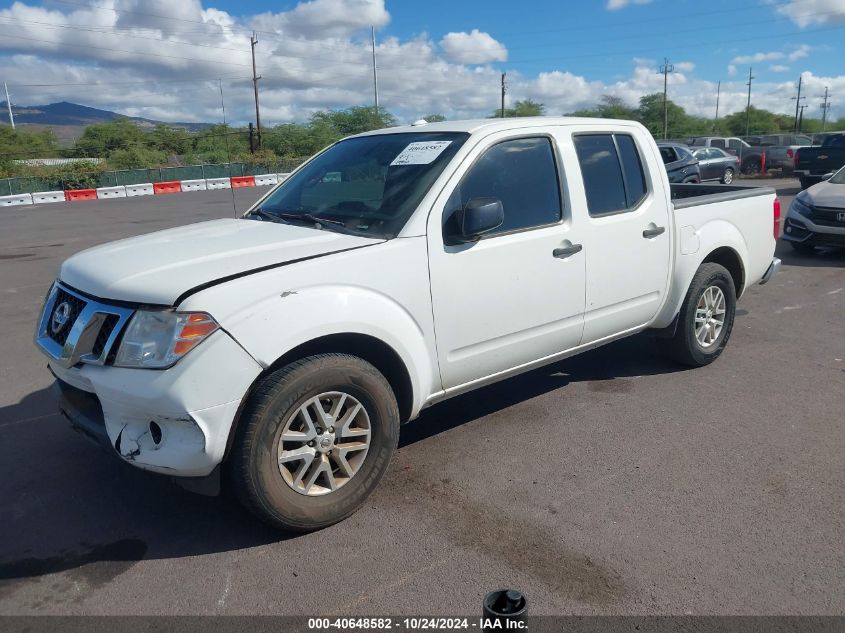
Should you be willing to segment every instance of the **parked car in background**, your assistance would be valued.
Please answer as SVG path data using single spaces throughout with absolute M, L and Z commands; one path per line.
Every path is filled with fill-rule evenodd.
M 694 183 L 701 182 L 701 176 L 697 159 L 693 155 L 689 148 L 683 144 L 665 141 L 657 143 L 670 183 Z
M 760 172 L 763 165 L 762 161 L 763 149 L 758 147 L 753 147 L 748 143 L 737 137 L 727 137 L 705 136 L 703 137 L 694 137 L 690 139 L 689 145 L 695 147 L 713 147 L 721 149 L 735 156 L 739 157 L 741 173 L 748 175 L 754 175 Z
M 824 176 L 835 172 L 845 165 L 845 133 L 838 133 L 827 136 L 821 146 L 803 147 L 798 149 L 795 154 L 794 172 L 799 178 L 803 190 L 822 181 Z
M 693 148 L 692 155 L 698 162 L 701 181 L 718 181 L 724 184 L 731 184 L 735 176 L 740 170 L 740 159 L 736 156 L 734 156 L 721 149 L 713 147 L 703 147 L 701 148 Z
M 766 170 L 773 169 L 780 170 L 784 176 L 792 173 L 794 166 L 794 155 L 798 148 L 812 145 L 813 140 L 811 136 L 800 134 L 773 134 L 771 135 L 753 136 L 745 137 L 744 140 L 752 146 L 761 148 L 765 152 L 766 162 L 765 160 Z
M 828 179 L 821 182 L 798 194 L 794 199 L 789 209 L 785 223 L 783 239 L 787 241 L 798 251 L 810 252 L 819 246 L 845 247 L 845 166 Z
M 830 131 L 826 132 L 818 133 L 812 135 L 812 146 L 819 146 L 823 145 L 828 138 L 838 136 L 845 133 L 845 131 Z

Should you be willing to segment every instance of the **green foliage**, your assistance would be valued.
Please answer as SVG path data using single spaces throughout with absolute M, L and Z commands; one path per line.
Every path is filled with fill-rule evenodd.
M 751 106 L 748 111 L 748 134 L 766 134 L 781 131 L 781 127 L 778 122 L 778 118 L 774 113 Z M 719 121 L 718 128 L 722 133 L 732 136 L 741 136 L 746 134 L 746 113 L 745 110 L 728 115 Z M 794 118 L 790 118 L 789 123 L 789 129 L 791 130 L 794 123 Z
M 546 110 L 545 105 L 530 99 L 517 101 L 511 108 L 505 108 L 505 117 L 524 117 L 543 116 Z M 496 118 L 501 117 L 501 109 L 492 112 L 491 118 Z
M 431 114 L 421 117 L 429 123 L 439 122 L 443 122 L 448 119 L 442 114 L 437 113 Z
M 396 125 L 396 118 L 384 109 L 364 106 L 356 106 L 344 110 L 320 111 L 313 114 L 310 121 L 312 126 L 326 126 L 336 131 L 341 137 Z
M 133 144 L 126 147 L 122 147 L 114 150 L 108 156 L 108 166 L 113 169 L 122 170 L 120 169 L 152 168 L 165 164 L 167 160 L 167 156 L 165 152 L 153 148 L 142 144 Z
M 87 126 L 82 136 L 76 141 L 73 151 L 74 156 L 79 157 L 102 158 L 107 159 L 112 152 L 136 144 L 143 145 L 147 139 L 148 135 L 144 130 L 130 120 L 123 118 L 119 118 L 107 123 L 95 124 Z
M 9 126 L 1 125 L 0 130 L 0 173 L 11 173 L 13 169 L 13 161 L 44 157 L 55 157 L 59 152 L 57 141 L 55 136 L 51 130 L 45 130 L 35 131 L 19 126 L 14 130 Z
M 85 161 L 53 167 L 41 167 L 31 168 L 30 175 L 44 182 L 48 188 L 57 190 L 68 189 L 89 189 L 98 187 L 98 178 L 105 168 L 102 164 Z

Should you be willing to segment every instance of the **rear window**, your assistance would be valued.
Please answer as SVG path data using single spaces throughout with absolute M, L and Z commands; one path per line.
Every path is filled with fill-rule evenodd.
M 574 136 L 573 140 L 579 160 L 590 215 L 597 216 L 629 210 L 635 207 L 648 194 L 644 171 L 639 153 L 632 136 L 623 134 L 585 134 Z

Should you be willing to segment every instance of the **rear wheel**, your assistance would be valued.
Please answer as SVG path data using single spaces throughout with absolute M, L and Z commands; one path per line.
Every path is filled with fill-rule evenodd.
M 722 176 L 721 181 L 724 184 L 731 184 L 733 180 L 734 176 L 734 170 L 731 168 L 726 168 Z
M 754 158 L 756 159 L 750 159 L 743 163 L 742 170 L 743 173 L 751 176 L 759 174 L 761 170 L 761 160 Z
M 228 468 L 235 492 L 242 503 L 263 520 L 278 528 L 291 531 L 311 531 L 336 523 L 353 513 L 375 488 L 385 472 L 399 437 L 399 414 L 396 399 L 388 382 L 376 368 L 360 358 L 342 354 L 320 354 L 294 362 L 265 377 L 244 406 Z
M 728 341 L 734 324 L 736 305 L 736 290 L 730 273 L 721 265 L 714 263 L 706 263 L 701 265 L 694 276 L 678 317 L 676 333 L 672 338 L 659 340 L 664 352 L 674 360 L 682 364 L 694 367 L 706 366 L 720 356 Z

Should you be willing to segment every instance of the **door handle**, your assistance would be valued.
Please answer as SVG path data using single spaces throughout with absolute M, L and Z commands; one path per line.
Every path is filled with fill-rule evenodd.
M 583 247 L 582 244 L 574 244 L 567 247 L 557 248 L 553 250 L 553 256 L 556 258 L 565 258 L 575 254 L 581 251 Z
M 642 234 L 644 238 L 648 239 L 659 236 L 665 232 L 665 227 L 654 227 L 656 228 L 651 228 L 644 230 Z

